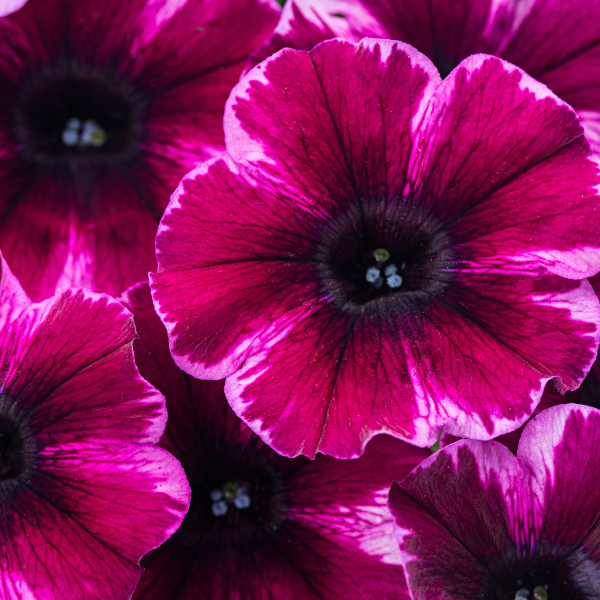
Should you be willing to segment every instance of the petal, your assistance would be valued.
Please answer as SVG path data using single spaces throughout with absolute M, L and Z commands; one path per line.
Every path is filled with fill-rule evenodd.
M 537 79 L 558 65 L 582 54 L 599 43 L 598 31 L 594 25 L 600 18 L 600 3 L 596 0 L 592 0 L 582 3 L 572 0 L 533 0 L 529 9 L 525 11 L 518 29 L 503 52 L 503 58 L 510 62 L 517 64 Z M 557 36 L 560 35 L 561 43 L 556 44 Z
M 147 2 L 141 17 L 142 35 L 133 48 L 135 59 L 131 72 L 139 87 L 155 93 L 159 93 L 234 64 L 238 64 L 240 73 L 249 53 L 253 52 L 271 33 L 280 15 L 280 8 L 276 0 L 208 0 L 199 3 L 191 0 L 161 0 Z
M 588 150 L 587 142 L 580 138 L 528 170 L 472 208 L 449 229 L 449 236 L 456 241 L 454 248 L 458 255 L 476 269 L 526 273 L 537 276 L 551 273 L 573 279 L 581 279 L 597 272 L 600 267 L 600 261 L 596 248 L 598 236 L 595 218 L 599 208 L 598 187 L 600 176 L 597 163 L 586 157 Z
M 246 360 L 239 370 L 227 379 L 225 391 L 232 408 L 263 440 L 283 455 L 295 456 L 301 453 L 312 458 L 319 451 L 341 458 L 353 458 L 361 455 L 368 440 L 377 433 L 388 433 L 421 446 L 431 446 L 437 437 L 422 409 L 422 398 L 417 397 L 406 362 L 407 341 L 395 333 L 402 327 L 395 314 L 356 317 L 328 306 L 315 307 L 296 320 L 282 320 L 254 341 Z
M 7 263 L 0 253 L 0 330 L 7 326 L 10 322 L 17 318 L 19 314 L 29 306 L 31 302 L 23 290 L 18 280 L 12 273 Z
M 163 433 L 166 420 L 164 398 L 140 376 L 135 366 L 132 347 L 135 331 L 131 315 L 119 304 L 110 298 L 81 290 L 68 290 L 61 295 L 30 307 L 2 335 L 2 370 L 3 390 L 19 410 L 28 416 L 31 429 L 49 444 L 62 442 L 75 434 L 79 440 L 103 443 L 120 441 L 156 443 Z
M 231 94 L 226 107 L 224 126 L 228 151 L 237 162 L 261 169 L 276 180 L 281 190 L 300 198 L 303 203 L 319 201 L 327 207 L 344 206 L 350 198 L 385 197 L 403 191 L 413 150 L 413 135 L 439 77 L 430 60 L 403 43 L 378 40 L 364 40 L 358 45 L 334 40 L 325 42 L 309 53 L 287 50 L 272 57 L 246 75 Z
M 167 452 L 156 447 L 130 446 L 125 448 L 87 447 L 78 443 L 70 449 L 41 451 L 46 456 L 38 460 L 36 472 L 2 514 L 2 570 L 21 574 L 36 598 L 50 597 L 57 600 L 84 600 L 90 597 L 124 599 L 130 597 L 140 575 L 139 560 L 149 550 L 159 545 L 177 529 L 189 505 L 189 487 L 179 463 Z
M 26 4 L 27 0 L 3 0 L 0 3 L 0 17 L 6 16 L 20 9 Z
M 594 408 L 572 404 L 566 404 L 545 410 L 528 424 L 521 437 L 517 456 L 522 464 L 532 471 L 532 492 L 539 500 L 541 507 L 533 524 L 537 538 L 551 540 L 558 548 L 578 547 L 581 543 L 595 560 L 600 560 L 600 542 L 599 529 L 600 507 L 597 501 L 597 482 L 600 475 L 600 461 L 596 449 L 600 434 L 600 411 Z
M 432 113 L 424 123 L 424 150 L 425 156 L 418 179 L 423 187 L 417 191 L 423 203 L 438 202 L 433 209 L 443 222 L 457 220 L 494 192 L 582 135 L 582 129 L 573 110 L 555 96 L 546 88 L 518 69 L 495 57 L 476 55 L 465 60 L 438 87 L 431 109 Z
M 460 600 L 477 597 L 482 587 L 482 581 L 487 575 L 485 565 L 500 561 L 513 543 L 514 524 L 520 522 L 527 509 L 519 500 L 519 494 L 526 476 L 515 458 L 506 447 L 494 442 L 459 441 L 438 452 L 425 461 L 400 483 L 393 484 L 389 499 L 390 509 L 395 521 L 402 562 L 413 600 Z
M 313 302 L 321 295 L 313 264 L 311 243 L 316 237 L 309 225 L 311 216 L 295 210 L 294 204 L 286 198 L 278 199 L 267 187 L 251 185 L 229 159 L 218 159 L 203 165 L 186 177 L 174 195 L 162 221 L 157 239 L 158 273 L 150 275 L 156 309 L 169 331 L 172 353 L 178 365 L 195 377 L 219 379 L 235 371 L 243 361 L 252 340 L 272 322 Z M 252 302 L 247 296 L 252 289 Z
M 288 0 L 284 5 L 279 23 L 268 40 L 262 44 L 258 50 L 252 54 L 249 63 L 250 69 L 283 48 L 290 48 L 308 51 L 323 41 L 337 37 L 352 42 L 359 42 L 363 37 L 380 38 L 388 38 L 406 41 L 396 36 L 386 35 L 384 26 L 376 21 L 361 0 L 350 2 L 346 0 L 322 0 L 318 2 L 311 0 Z

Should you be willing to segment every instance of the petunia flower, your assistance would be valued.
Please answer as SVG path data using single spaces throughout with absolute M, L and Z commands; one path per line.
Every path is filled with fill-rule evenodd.
M 597 449 L 600 439 L 600 410 L 591 407 L 569 404 L 551 408 L 543 412 L 527 425 L 521 438 L 516 458 L 505 446 L 493 441 L 484 442 L 464 440 L 448 446 L 424 462 L 403 481 L 392 486 L 389 503 L 396 522 L 396 532 L 412 600 L 594 600 L 600 597 L 600 505 L 597 484 L 600 473 L 600 458 Z
M 169 419 L 161 444 L 181 460 L 192 488 L 192 506 L 179 531 L 160 548 L 149 553 L 141 562 L 145 569 L 133 600 L 218 600 L 316 600 L 321 599 L 360 600 L 388 598 L 409 599 L 402 570 L 398 565 L 397 546 L 393 536 L 391 518 L 386 507 L 386 499 L 393 477 L 403 477 L 431 453 L 384 435 L 373 440 L 360 460 L 342 461 L 319 455 L 315 460 L 283 458 L 263 443 L 230 409 L 223 392 L 223 381 L 198 381 L 178 369 L 170 356 L 166 331 L 154 311 L 147 283 L 130 288 L 122 300 L 133 311 L 140 338 L 135 343 L 136 361 L 141 373 L 166 394 Z
M 154 240 L 158 224 L 169 197 L 183 175 L 201 161 L 224 151 L 222 124 L 224 103 L 245 65 L 248 54 L 263 41 L 275 25 L 280 9 L 274 0 L 29 0 L 22 9 L 0 21 L 0 248 L 30 297 L 38 301 L 72 285 L 116 295 L 155 269 Z
M 321 452 L 340 457 L 358 456 L 371 436 L 385 432 L 420 446 L 434 445 L 442 425 L 449 434 L 485 440 L 516 429 L 532 414 L 547 381 L 555 377 L 559 389 L 576 389 L 592 364 L 598 345 L 599 302 L 585 278 L 599 270 L 600 219 L 599 176 L 575 113 L 541 84 L 498 58 L 481 55 L 468 58 L 444 82 L 428 58 L 401 42 L 365 40 L 358 45 L 333 39 L 310 51 L 283 50 L 252 70 L 232 92 L 225 113 L 225 131 L 229 156 L 210 160 L 186 176 L 173 196 L 156 236 L 159 271 L 151 276 L 155 305 L 169 332 L 172 355 L 179 366 L 198 379 L 228 378 L 224 389 L 234 411 L 266 442 L 285 456 Z
M 69 290 L 38 304 L 31 303 L 3 260 L 0 278 L 0 597 L 4 600 L 125 600 L 130 598 L 142 571 L 138 561 L 151 549 L 157 547 L 178 528 L 189 506 L 190 490 L 180 463 L 164 449 L 155 447 L 164 430 L 166 414 L 164 397 L 141 377 L 134 363 L 132 343 L 136 336 L 132 315 L 110 297 L 80 290 Z
M 412 45 L 431 59 L 444 77 L 465 58 L 477 52 L 496 55 L 518 66 L 543 83 L 577 111 L 596 157 L 600 158 L 600 37 L 596 24 L 600 18 L 600 2 L 592 0 L 464 0 L 456 3 L 443 0 L 287 0 L 279 23 L 273 34 L 251 58 L 252 67 L 284 47 L 309 50 L 322 41 L 339 37 L 355 43 L 366 36 L 404 41 Z

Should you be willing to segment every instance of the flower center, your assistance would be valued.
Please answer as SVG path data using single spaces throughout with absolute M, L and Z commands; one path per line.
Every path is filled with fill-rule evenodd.
M 251 500 L 249 494 L 249 488 L 248 484 L 229 481 L 220 488 L 213 489 L 210 494 L 210 498 L 212 503 L 211 511 L 214 516 L 222 516 L 226 514 L 231 507 L 241 510 L 249 508 L 251 504 Z
M 105 70 L 99 70 L 80 65 L 58 65 L 32 74 L 24 86 L 13 107 L 15 135 L 26 159 L 46 165 L 57 162 L 90 161 L 113 159 L 127 160 L 134 156 L 143 134 L 143 104 L 140 98 L 123 78 Z
M 176 535 L 179 543 L 191 546 L 200 544 L 211 551 L 218 552 L 228 548 L 235 549 L 241 544 L 252 544 L 264 537 L 264 532 L 276 530 L 285 521 L 286 503 L 283 477 L 272 464 L 272 451 L 267 447 L 256 448 L 251 444 L 241 447 L 236 446 L 214 449 L 208 457 L 204 452 L 182 457 L 182 463 L 192 489 L 192 499 L 189 511 Z
M 36 451 L 35 442 L 30 433 L 25 419 L 18 415 L 18 407 L 5 394 L 0 394 L 0 488 L 22 478 L 27 478 L 34 464 Z
M 488 583 L 483 585 L 490 598 L 498 600 L 558 600 L 564 598 L 573 598 L 588 599 L 600 597 L 600 571 L 597 564 L 586 556 L 582 549 L 573 552 L 545 543 L 544 548 L 525 558 L 520 559 L 514 556 L 514 552 L 496 565 L 490 565 L 491 573 L 496 572 Z M 536 565 L 526 566 L 533 561 Z
M 354 207 L 346 213 L 337 216 L 323 233 L 316 257 L 325 292 L 343 309 L 359 309 L 374 302 L 401 303 L 414 300 L 418 296 L 430 298 L 436 293 L 441 291 L 451 279 L 454 262 L 448 241 L 438 224 L 430 216 L 423 218 L 417 209 L 406 209 L 401 202 L 391 202 Z

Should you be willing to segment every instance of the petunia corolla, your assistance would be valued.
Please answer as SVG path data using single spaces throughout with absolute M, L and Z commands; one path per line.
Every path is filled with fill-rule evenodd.
M 294 459 L 282 457 L 269 448 L 231 411 L 223 392 L 223 381 L 198 381 L 182 372 L 170 357 L 166 332 L 153 308 L 148 284 L 136 285 L 123 295 L 122 301 L 133 312 L 140 337 L 134 344 L 136 361 L 141 373 L 166 395 L 169 419 L 161 444 L 181 460 L 193 490 L 190 510 L 178 532 L 160 548 L 149 553 L 141 562 L 145 569 L 133 600 L 162 600 L 175 597 L 179 600 L 318 600 L 324 598 L 347 600 L 409 599 L 385 502 L 393 478 L 404 477 L 431 453 L 386 436 L 375 438 L 358 461 L 341 461 L 320 455 L 313 462 L 303 457 Z
M 412 600 L 594 600 L 600 597 L 600 507 L 598 485 L 600 474 L 600 410 L 591 407 L 570 404 L 548 408 L 525 426 L 516 457 L 504 446 L 494 441 L 463 440 L 450 445 L 422 463 L 403 481 L 392 486 L 389 504 L 395 519 L 397 536 Z
M 134 363 L 132 343 L 136 336 L 132 315 L 110 297 L 80 290 L 69 290 L 38 304 L 32 304 L 3 260 L 0 281 L 0 597 L 4 600 L 125 600 L 130 598 L 142 571 L 138 561 L 150 550 L 158 546 L 178 528 L 189 506 L 190 490 L 181 465 L 169 452 L 155 446 L 163 432 L 167 418 L 164 397 L 141 377 Z
M 430 58 L 444 77 L 465 58 L 477 52 L 496 55 L 518 66 L 548 87 L 577 111 L 596 157 L 600 157 L 600 36 L 597 24 L 600 19 L 600 2 L 596 0 L 466 0 L 451 2 L 444 0 L 287 0 L 280 21 L 272 35 L 253 56 L 250 64 L 253 66 L 284 47 L 309 50 L 322 41 L 337 37 L 356 42 L 365 37 L 387 38 L 411 44 Z
M 172 353 L 178 365 L 196 378 L 226 379 L 225 392 L 234 411 L 275 450 L 288 456 L 321 452 L 345 458 L 359 456 L 371 436 L 385 432 L 420 446 L 432 446 L 442 426 L 451 434 L 485 440 L 516 429 L 530 416 L 550 378 L 562 389 L 576 389 L 591 366 L 597 352 L 600 306 L 586 278 L 600 269 L 600 210 L 598 169 L 573 110 L 521 70 L 494 57 L 478 55 L 465 60 L 443 83 L 430 59 L 400 41 L 364 40 L 359 45 L 332 39 L 310 51 L 283 50 L 252 70 L 231 93 L 224 118 L 228 155 L 204 163 L 185 177 L 172 197 L 156 238 L 158 273 L 150 275 L 155 306 L 169 332 Z
M 183 175 L 200 162 L 224 151 L 222 120 L 226 98 L 238 80 L 248 56 L 269 35 L 281 11 L 275 0 L 38 0 L 29 0 L 23 8 L 0 20 L 0 248 L 31 299 L 40 300 L 73 285 L 115 295 L 139 281 L 155 268 L 154 239 L 159 221 L 170 196 Z

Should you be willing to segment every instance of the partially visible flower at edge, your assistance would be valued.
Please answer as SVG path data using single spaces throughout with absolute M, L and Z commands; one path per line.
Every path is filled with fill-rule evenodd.
M 162 600 L 177 596 L 178 600 L 263 600 L 267 598 L 306 600 L 332 599 L 360 600 L 388 598 L 409 599 L 385 502 L 392 480 L 406 475 L 430 453 L 384 435 L 371 441 L 363 457 L 354 461 L 341 461 L 320 455 L 313 462 L 305 458 L 290 459 L 280 456 L 263 443 L 231 410 L 223 392 L 224 381 L 198 381 L 180 371 L 170 356 L 166 332 L 154 310 L 148 285 L 143 283 L 127 291 L 121 300 L 133 312 L 140 337 L 134 344 L 136 360 L 141 373 L 166 395 L 169 420 L 160 444 L 181 460 L 193 490 L 191 508 L 180 529 L 160 548 L 149 553 L 141 562 L 145 569 L 133 600 Z
M 169 452 L 155 446 L 163 432 L 167 416 L 164 398 L 140 376 L 134 362 L 132 343 L 136 333 L 131 314 L 110 297 L 80 290 L 69 290 L 38 304 L 32 304 L 2 259 L 0 281 L 0 596 L 5 600 L 88 600 L 92 598 L 123 600 L 130 598 L 142 571 L 138 563 L 143 555 L 169 537 L 179 526 L 189 506 L 190 490 L 181 465 Z
M 597 25 L 600 18 L 600 2 L 596 0 L 534 0 L 527 2 L 519 0 L 466 0 L 462 2 L 449 2 L 442 0 L 289 0 L 284 7 L 280 21 L 273 34 L 252 57 L 249 66 L 253 66 L 284 47 L 309 50 L 322 41 L 337 37 L 356 42 L 365 37 L 383 38 L 407 42 L 429 57 L 444 77 L 464 59 L 473 54 L 482 53 L 496 55 L 518 66 L 543 83 L 577 111 L 596 157 L 600 159 L 600 36 Z
M 600 477 L 600 456 L 597 450 L 600 439 L 600 410 L 591 407 L 570 404 L 548 408 L 525 426 L 516 457 L 503 445 L 493 441 L 462 440 L 442 449 L 418 467 L 403 481 L 392 486 L 389 503 L 396 522 L 396 532 L 412 600 L 460 600 L 480 598 L 499 600 L 556 600 L 563 599 L 594 600 L 600 596 L 600 503 L 597 483 Z
M 38 301 L 72 285 L 117 295 L 155 269 L 154 240 L 159 221 L 169 197 L 183 175 L 201 161 L 224 151 L 222 122 L 224 105 L 250 54 L 274 28 L 281 8 L 272 0 L 103 0 L 29 0 L 22 9 L 0 20 L 0 248 L 30 297 Z

